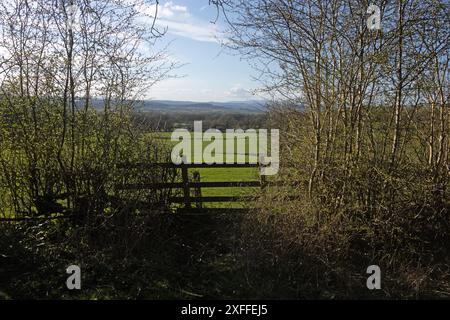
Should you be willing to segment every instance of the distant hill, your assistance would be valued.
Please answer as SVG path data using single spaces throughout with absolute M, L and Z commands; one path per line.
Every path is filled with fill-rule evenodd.
M 143 112 L 149 111 L 170 112 L 204 112 L 249 113 L 259 113 L 265 111 L 265 101 L 243 101 L 221 102 L 203 102 L 181 101 L 157 100 L 144 100 L 136 104 L 136 110 Z
M 223 102 L 198 102 L 188 101 L 166 100 L 142 100 L 134 102 L 134 109 L 138 112 L 178 113 L 193 113 L 198 114 L 215 112 L 213 113 L 244 114 L 259 114 L 267 111 L 267 102 L 262 100 L 235 101 Z M 94 98 L 89 101 L 93 107 L 100 111 L 104 109 L 104 101 L 98 98 Z M 290 102 L 287 106 L 293 107 L 302 111 L 306 109 L 305 105 L 299 103 L 294 105 Z M 77 99 L 76 103 L 80 108 L 84 107 L 83 101 L 81 99 Z

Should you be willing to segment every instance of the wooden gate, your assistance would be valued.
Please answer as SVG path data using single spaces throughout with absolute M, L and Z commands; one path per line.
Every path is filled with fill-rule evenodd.
M 169 202 L 175 204 L 183 204 L 183 210 L 192 210 L 195 203 L 195 212 L 202 208 L 202 203 L 225 202 L 241 202 L 254 200 L 255 196 L 202 196 L 202 188 L 230 188 L 257 187 L 264 189 L 267 183 L 265 177 L 261 175 L 260 180 L 248 181 L 225 181 L 203 182 L 201 181 L 199 174 L 191 179 L 189 173 L 189 169 L 210 168 L 259 168 L 260 164 L 251 164 L 247 163 L 243 164 L 182 164 L 178 165 L 171 163 L 155 163 L 151 164 L 131 164 L 123 165 L 122 168 L 127 169 L 148 169 L 156 167 L 171 168 L 181 170 L 181 181 L 169 183 L 150 183 L 128 184 L 128 183 L 116 185 L 116 190 L 149 190 L 172 189 L 182 189 L 182 196 L 170 197 Z M 190 195 L 193 190 L 194 196 Z M 233 207 L 233 210 L 240 210 Z

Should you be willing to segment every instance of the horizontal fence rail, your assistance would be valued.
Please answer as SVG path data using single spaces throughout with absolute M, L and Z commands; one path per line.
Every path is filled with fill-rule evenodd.
M 262 185 L 261 181 L 221 181 L 219 182 L 188 182 L 189 187 L 196 188 L 211 188 L 234 187 L 261 187 Z M 173 183 L 141 183 L 119 184 L 115 185 L 117 190 L 147 190 L 160 189 L 183 188 L 184 184 L 181 182 L 177 182 Z M 298 182 L 287 184 L 281 181 L 277 181 L 271 182 L 267 181 L 266 184 L 268 186 L 275 186 L 279 187 L 286 186 L 297 186 L 301 184 Z
M 57 216 L 39 217 L 20 217 L 8 218 L 2 217 L 0 218 L 0 222 L 17 222 L 36 221 L 45 221 L 52 220 L 65 219 L 69 219 L 74 217 L 74 215 L 55 215 Z
M 199 188 L 206 187 L 210 188 L 221 187 L 261 187 L 261 181 L 226 181 L 224 182 L 188 182 L 188 186 L 194 188 Z M 186 185 L 180 182 L 178 183 L 153 183 L 145 184 L 147 183 L 139 184 L 120 184 L 116 185 L 116 189 L 121 190 L 138 190 L 149 189 L 147 190 L 156 189 L 165 189 L 178 188 L 182 188 Z
M 160 167 L 165 168 L 171 168 L 180 169 L 184 167 L 188 169 L 195 168 L 253 168 L 257 168 L 262 166 L 257 163 L 232 163 L 234 164 L 220 163 L 209 164 L 203 163 L 197 164 L 193 163 L 187 164 L 162 163 L 133 163 L 131 164 L 123 163 L 119 165 L 118 164 L 118 168 L 123 169 L 135 169 Z
M 189 197 L 189 202 L 221 202 L 235 202 L 246 201 L 250 201 L 255 199 L 255 197 L 251 196 L 204 196 L 200 197 Z M 186 198 L 176 197 L 172 197 L 168 200 L 173 203 L 185 203 Z

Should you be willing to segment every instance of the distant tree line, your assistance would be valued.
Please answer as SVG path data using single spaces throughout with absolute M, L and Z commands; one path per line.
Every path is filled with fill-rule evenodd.
M 146 112 L 134 113 L 132 118 L 135 125 L 146 130 L 154 131 L 169 132 L 177 128 L 183 128 L 192 129 L 194 121 L 203 121 L 203 129 L 214 128 L 221 130 L 228 129 L 246 129 L 253 128 L 251 129 L 266 128 L 267 126 L 267 114 L 263 112 L 250 114 L 244 113 L 220 112 L 199 112 L 201 113 L 179 111 L 175 112 L 161 112 L 154 111 L 150 112 Z

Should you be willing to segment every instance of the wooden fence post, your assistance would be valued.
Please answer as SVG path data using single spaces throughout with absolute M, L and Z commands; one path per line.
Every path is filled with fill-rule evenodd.
M 261 190 L 264 190 L 267 184 L 265 175 L 260 175 Z
M 194 171 L 193 172 L 193 177 L 192 181 L 198 183 L 202 182 L 201 181 L 201 179 L 200 172 L 196 170 Z M 201 186 L 197 186 L 199 187 L 194 187 L 194 197 L 200 198 L 202 197 Z M 197 207 L 195 208 L 201 209 L 203 206 L 202 202 L 196 202 L 195 206 Z
M 261 171 L 262 166 L 264 166 L 265 161 L 265 157 L 263 156 L 259 156 L 259 167 L 258 167 L 260 178 L 261 190 L 264 190 L 267 184 L 266 177 L 266 176 L 261 174 L 262 169 Z
M 184 199 L 185 209 L 191 209 L 190 194 L 189 182 L 188 169 L 186 165 L 186 156 L 183 156 L 181 168 L 182 172 L 183 187 Z

